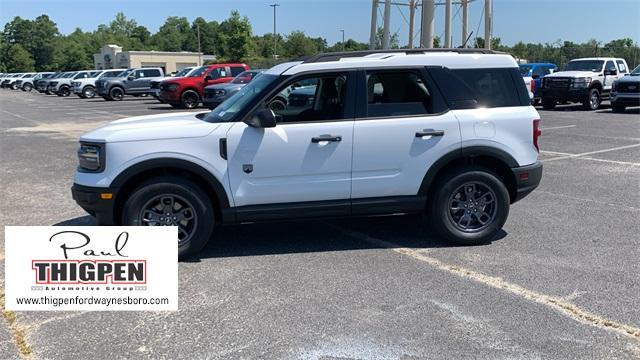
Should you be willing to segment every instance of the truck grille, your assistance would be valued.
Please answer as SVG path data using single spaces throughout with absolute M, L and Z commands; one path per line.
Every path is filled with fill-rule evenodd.
M 550 88 L 569 88 L 571 83 L 571 78 L 555 77 L 547 77 L 549 78 L 544 78 L 545 83 L 545 87 Z
M 640 93 L 640 82 L 634 83 L 628 83 L 624 82 L 626 83 L 618 83 L 617 86 L 617 92 L 622 93 Z

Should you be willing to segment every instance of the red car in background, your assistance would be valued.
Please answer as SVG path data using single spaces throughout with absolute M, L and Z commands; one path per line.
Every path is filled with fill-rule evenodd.
M 204 65 L 194 70 L 185 77 L 172 78 L 164 80 L 160 83 L 159 101 L 167 103 L 176 108 L 184 108 L 191 109 L 197 107 L 203 96 L 205 87 L 210 85 L 230 82 L 236 75 L 250 69 L 246 64 L 238 63 L 232 64 L 222 64 Z

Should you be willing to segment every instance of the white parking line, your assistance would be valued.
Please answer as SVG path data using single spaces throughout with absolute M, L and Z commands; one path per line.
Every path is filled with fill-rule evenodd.
M 549 130 L 561 129 L 568 128 L 572 128 L 578 126 L 576 125 L 566 125 L 568 126 L 563 126 L 549 127 L 545 127 L 541 128 L 542 131 Z
M 463 278 L 475 281 L 487 286 L 510 293 L 526 300 L 535 302 L 552 309 L 582 324 L 592 326 L 640 341 L 640 328 L 630 325 L 621 323 L 605 318 L 581 308 L 574 304 L 562 298 L 541 293 L 526 288 L 517 284 L 509 282 L 499 277 L 492 276 L 461 266 L 449 264 L 427 254 L 426 252 L 404 247 L 354 231 L 350 231 L 339 228 L 337 229 L 349 236 L 380 246 L 388 248 L 397 253 L 408 256 L 425 263 L 439 270 L 450 273 Z
M 569 154 L 549 159 L 542 160 L 543 162 L 547 162 L 566 159 L 582 157 L 584 156 L 597 154 L 621 150 L 638 147 L 640 146 L 640 144 L 631 144 L 633 145 L 629 145 L 612 148 L 588 152 L 577 154 Z

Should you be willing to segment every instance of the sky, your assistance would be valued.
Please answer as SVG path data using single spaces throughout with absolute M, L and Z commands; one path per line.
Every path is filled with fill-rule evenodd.
M 31 19 L 45 13 L 56 23 L 63 34 L 67 34 L 79 27 L 84 31 L 94 30 L 100 23 L 108 24 L 120 10 L 154 33 L 164 22 L 168 16 L 185 16 L 191 21 L 199 16 L 207 20 L 223 21 L 234 8 L 250 19 L 254 33 L 259 35 L 273 31 L 273 12 L 269 4 L 276 2 L 281 5 L 277 8 L 277 33 L 287 34 L 294 30 L 302 30 L 309 36 L 326 38 L 330 45 L 341 40 L 343 29 L 347 39 L 351 38 L 361 42 L 368 42 L 371 16 L 371 0 L 361 0 L 183 0 L 0 0 L 0 25 L 2 26 L 16 16 Z M 640 43 L 640 0 L 493 0 L 493 36 L 501 38 L 503 44 L 512 45 L 519 41 L 551 43 L 559 39 L 577 42 L 583 42 L 593 38 L 604 43 L 614 39 L 629 37 Z M 399 34 L 400 45 L 408 42 L 408 7 L 392 6 L 391 31 Z M 471 0 L 469 7 L 469 30 L 482 37 L 484 26 L 481 20 L 484 0 Z M 455 4 L 453 10 L 453 46 L 461 45 L 461 12 Z M 444 6 L 436 6 L 435 34 L 443 38 L 444 30 Z M 382 24 L 383 5 L 379 7 L 378 24 Z M 416 34 L 420 26 L 418 13 L 416 19 Z M 409 0 L 394 0 L 396 4 Z

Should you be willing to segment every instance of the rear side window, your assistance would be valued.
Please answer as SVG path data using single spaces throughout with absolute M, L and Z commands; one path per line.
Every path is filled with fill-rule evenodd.
M 530 106 L 528 92 L 518 69 L 514 68 L 455 69 L 439 68 L 430 68 L 429 70 L 452 109 L 465 109 L 479 107 L 491 108 L 498 107 Z
M 381 70 L 366 72 L 367 105 L 366 117 L 379 117 L 412 116 L 438 113 L 445 110 L 444 104 L 438 101 L 439 97 L 434 96 L 434 87 L 426 82 L 419 70 L 396 70 L 393 71 Z
M 157 69 L 142 69 L 136 71 L 136 78 L 143 78 L 156 77 L 160 77 L 160 71 Z
M 617 60 L 617 65 L 620 73 L 626 73 L 628 72 L 626 67 L 624 61 L 620 60 Z
M 617 70 L 615 65 L 613 61 L 607 61 L 605 68 L 605 70 L 610 71 L 615 71 Z
M 244 67 L 237 66 L 233 66 L 230 68 L 231 72 L 231 76 L 234 77 L 245 71 Z

